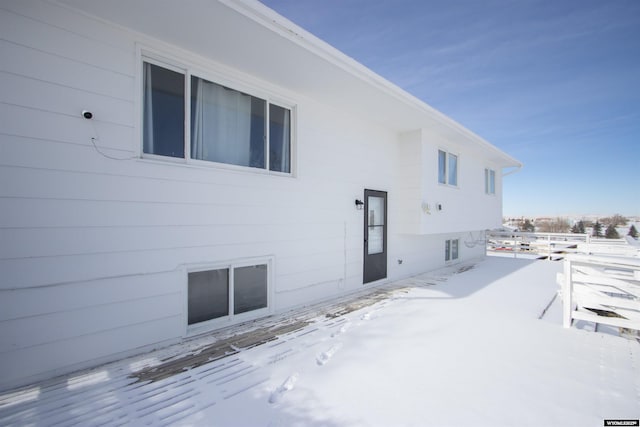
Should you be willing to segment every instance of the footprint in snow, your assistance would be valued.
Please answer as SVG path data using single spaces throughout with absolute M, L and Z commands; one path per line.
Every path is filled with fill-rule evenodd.
M 317 356 L 316 360 L 319 366 L 326 365 L 324 364 L 328 363 L 335 353 L 339 350 L 341 346 L 340 344 L 337 344 L 333 346 L 328 350 L 322 353 Z
M 343 324 L 340 329 L 332 334 L 331 337 L 335 337 L 345 333 L 350 328 L 351 324 L 348 322 L 344 324 Z
M 286 392 L 292 390 L 298 378 L 298 373 L 294 373 L 294 374 L 290 376 L 271 394 L 269 399 L 269 403 L 273 404 L 278 402 Z

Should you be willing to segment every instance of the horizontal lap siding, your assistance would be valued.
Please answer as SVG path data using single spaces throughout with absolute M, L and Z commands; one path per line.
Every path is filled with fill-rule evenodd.
M 60 56 L 4 40 L 0 40 L 0 55 L 5 58 L 11 57 L 12 61 L 3 61 L 0 66 L 0 71 L 10 74 L 14 74 L 27 77 L 32 79 L 70 88 L 84 90 L 89 94 L 98 94 L 124 100 L 130 99 L 133 87 L 133 76 L 94 66 L 65 57 Z M 47 66 L 39 66 L 45 62 Z
M 174 337 L 181 333 L 175 318 L 166 318 L 149 322 L 127 325 L 126 329 L 122 328 L 99 331 L 64 340 L 59 340 L 43 345 L 24 348 L 9 352 L 0 354 L 1 365 L 0 370 L 3 382 L 0 386 L 17 382 L 23 382 L 25 378 L 40 378 L 50 376 L 54 373 L 62 373 L 72 371 L 82 367 L 91 366 L 91 361 L 112 359 L 120 354 L 126 354 L 133 349 L 141 347 L 141 336 L 150 344 L 169 342 L 167 337 Z
M 0 298 L 0 322 L 8 320 L 67 312 L 75 312 L 91 307 L 115 305 L 128 301 L 142 301 L 146 298 L 171 295 L 179 297 L 181 290 L 176 284 L 180 279 L 180 271 L 172 274 L 141 274 L 130 277 L 125 280 L 121 278 L 105 278 L 98 280 L 82 281 L 52 286 L 37 288 L 18 289 L 11 292 L 11 298 Z
M 147 263 L 141 262 L 148 251 L 176 247 L 144 230 L 144 209 L 132 209 L 134 196 L 128 188 L 132 179 L 115 179 L 121 175 L 140 175 L 133 162 L 109 161 L 97 152 L 90 141 L 94 137 L 99 148 L 112 156 L 131 157 L 139 149 L 134 135 L 135 51 L 133 40 L 123 38 L 119 31 L 47 3 L 27 1 L 3 4 L 0 8 L 0 75 L 0 240 L 0 388 L 48 373 L 71 370 L 89 362 L 157 343 L 177 339 L 183 332 L 183 272 L 175 270 L 175 261 L 167 268 L 165 256 Z M 95 119 L 89 122 L 79 116 L 83 109 L 93 111 Z M 117 228 L 127 224 L 136 224 L 133 228 Z M 149 240 L 139 245 L 132 239 Z
M 16 319 L 0 323 L 0 335 L 4 337 L 0 345 L 0 354 L 11 350 L 52 343 L 77 337 L 101 332 L 106 330 L 121 329 L 133 324 L 157 321 L 155 320 L 181 316 L 180 305 L 175 304 L 176 294 L 167 294 L 153 297 L 145 296 L 143 301 L 131 299 L 116 303 L 91 306 L 78 309 Z M 79 320 L 91 318 L 90 322 Z M 50 325 L 43 329 L 42 324 Z
M 185 265 L 223 262 L 254 257 L 274 256 L 274 309 L 282 310 L 356 289 L 362 285 L 362 211 L 355 211 L 354 198 L 362 198 L 364 187 L 390 191 L 394 150 L 394 134 L 365 121 L 340 116 L 340 112 L 290 94 L 285 95 L 298 101 L 297 178 L 208 166 L 200 167 L 137 159 L 140 141 L 137 131 L 135 38 L 127 32 L 50 3 L 26 1 L 0 5 L 0 56 L 11 60 L 0 61 L 0 278 L 0 388 L 52 372 L 61 372 L 151 345 L 180 338 L 185 333 Z M 90 122 L 79 115 L 84 108 L 95 113 Z M 106 158 L 92 145 L 92 137 L 100 151 L 121 161 Z

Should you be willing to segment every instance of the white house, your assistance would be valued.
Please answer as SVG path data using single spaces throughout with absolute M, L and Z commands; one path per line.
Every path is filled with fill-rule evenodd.
M 0 11 L 0 390 L 177 342 L 189 336 L 412 275 L 463 260 L 484 256 L 483 231 L 501 225 L 503 172 L 520 167 L 520 162 L 256 1 L 252 0 L 1 0 Z

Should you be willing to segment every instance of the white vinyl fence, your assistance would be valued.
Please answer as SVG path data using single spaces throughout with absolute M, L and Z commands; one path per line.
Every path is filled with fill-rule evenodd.
M 550 260 L 562 257 L 567 253 L 575 252 L 579 245 L 589 245 L 591 242 L 591 237 L 587 234 L 561 233 L 539 233 L 492 231 L 487 231 L 487 254 L 514 256 L 514 258 L 521 257 L 546 257 Z
M 602 256 L 571 254 L 564 258 L 564 272 L 558 274 L 558 281 L 560 285 L 563 302 L 563 327 L 570 327 L 574 319 L 587 321 L 640 331 L 640 258 L 632 257 Z
M 636 257 L 640 255 L 640 248 L 629 245 L 625 239 L 606 239 L 594 238 L 587 234 L 565 233 L 535 233 L 500 231 L 486 231 L 486 248 L 487 254 L 517 257 L 540 258 L 545 258 L 549 260 L 558 260 L 569 254 L 580 253 L 578 254 L 610 255 L 630 257 Z

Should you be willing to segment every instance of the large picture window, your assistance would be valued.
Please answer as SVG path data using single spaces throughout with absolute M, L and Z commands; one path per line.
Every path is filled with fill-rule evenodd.
M 145 61 L 143 67 L 143 153 L 152 155 L 214 162 L 286 173 L 291 173 L 291 110 L 251 95 L 193 75 L 187 85 L 187 73 Z M 190 141 L 185 141 L 185 125 L 190 130 Z M 189 99 L 190 115 L 186 117 L 185 104 Z
M 192 76 L 191 81 L 191 157 L 194 159 L 259 168 L 265 168 L 265 111 L 266 101 L 238 91 Z
M 458 156 L 447 152 L 442 150 L 438 150 L 438 182 L 442 184 L 448 184 L 454 186 L 458 186 Z

